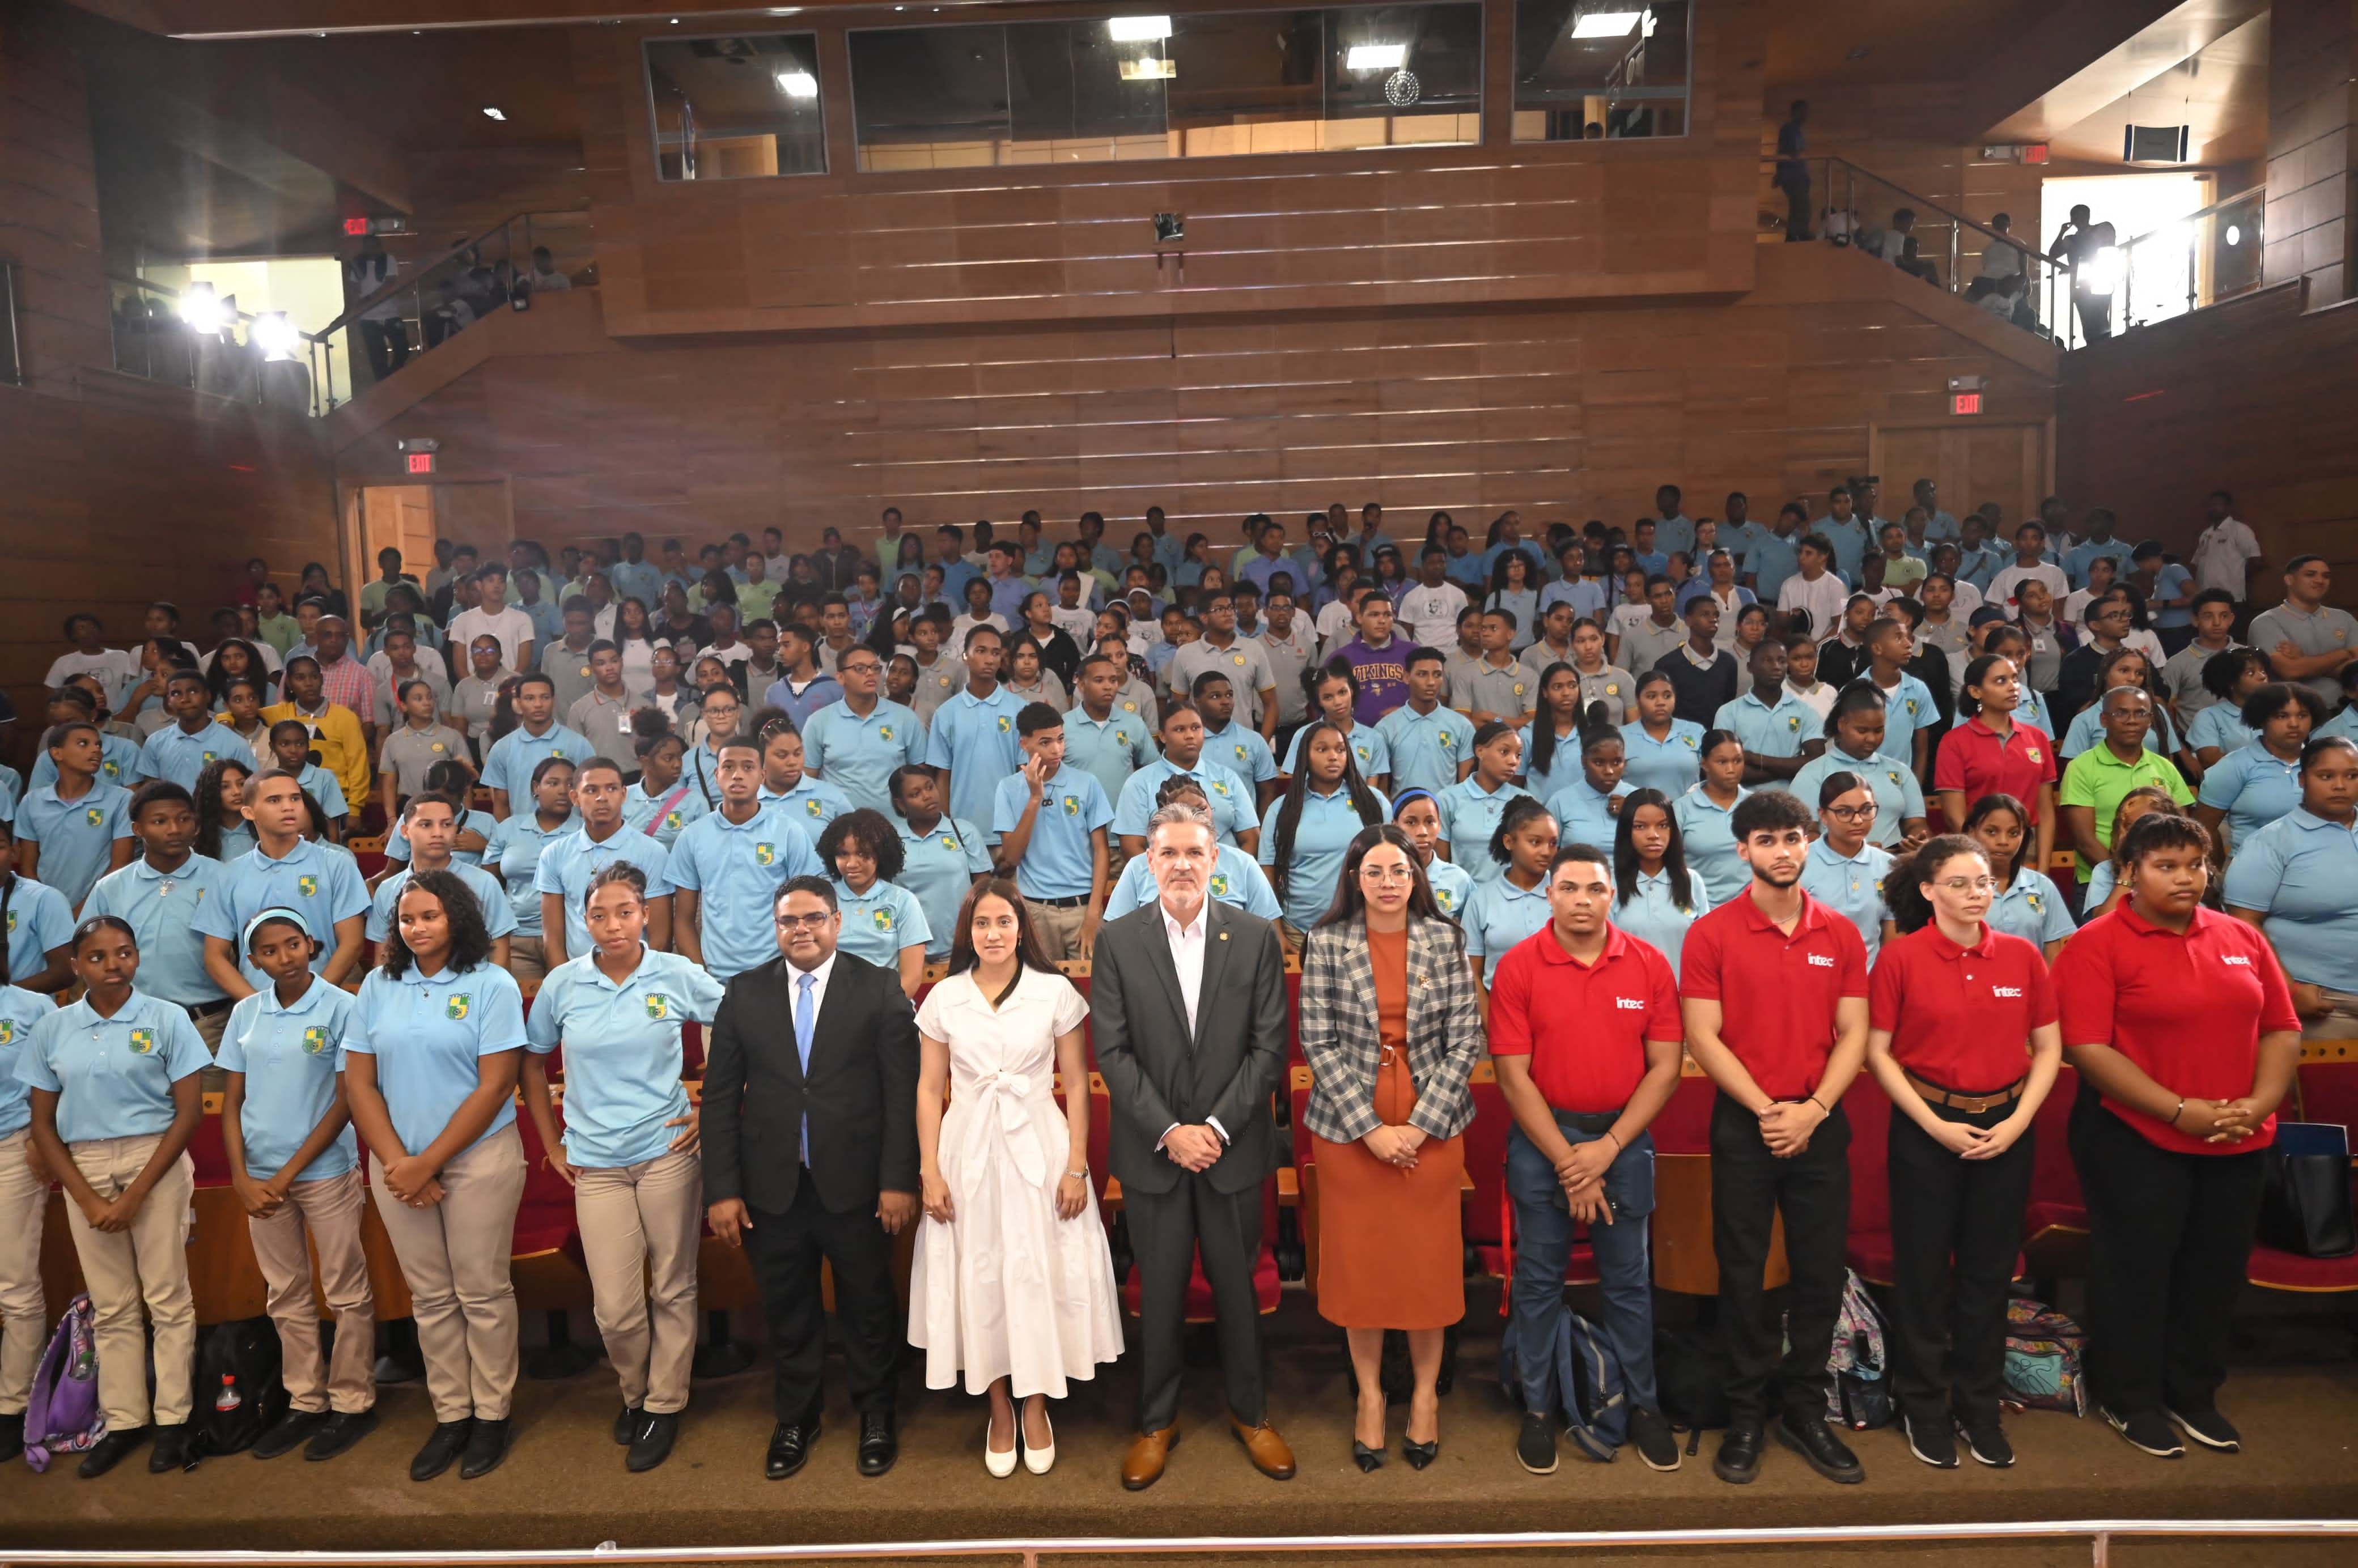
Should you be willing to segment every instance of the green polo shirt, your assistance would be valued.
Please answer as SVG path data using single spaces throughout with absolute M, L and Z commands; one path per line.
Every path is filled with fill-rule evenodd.
M 2114 755 L 2108 744 L 2100 744 L 2074 758 L 2065 771 L 2059 797 L 2061 806 L 2093 806 L 2098 840 L 2109 846 L 2115 819 L 2122 798 L 2134 789 L 2150 785 L 2163 787 L 2180 806 L 2190 806 L 2195 798 L 2173 762 L 2148 751 L 2131 762 L 2122 762 Z M 2077 881 L 2087 884 L 2094 867 L 2082 856 L 2077 861 Z

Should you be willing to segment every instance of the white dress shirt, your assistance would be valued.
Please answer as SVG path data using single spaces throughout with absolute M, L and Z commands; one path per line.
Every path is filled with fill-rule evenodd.
M 1179 983 L 1191 1039 L 1195 1032 L 1208 935 L 1208 912 L 1212 902 L 1207 896 L 1192 921 L 1184 926 L 1171 914 L 1167 903 L 1159 907 Z M 1213 1117 L 1206 1119 L 1225 1144 L 1230 1141 L 1225 1128 Z M 1158 1150 L 1180 1123 L 1174 1121 L 1158 1141 Z

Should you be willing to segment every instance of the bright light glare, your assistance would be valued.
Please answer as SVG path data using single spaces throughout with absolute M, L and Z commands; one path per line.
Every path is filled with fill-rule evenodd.
M 2240 244 L 2242 236 L 2239 225 L 2230 224 L 2225 231 L 2224 238 L 2226 245 L 2233 247 Z
M 507 117 L 502 110 L 492 106 L 484 106 L 481 112 L 487 117 L 497 122 L 504 122 Z
M 183 320 L 195 331 L 204 334 L 217 333 L 222 330 L 227 318 L 227 312 L 212 283 L 198 282 L 190 285 L 179 298 L 178 311 Z
M 774 78 L 778 87 L 788 97 L 797 99 L 817 99 L 820 91 L 816 77 L 807 70 L 779 71 Z
M 1110 39 L 1120 42 L 1159 40 L 1168 38 L 1171 33 L 1170 18 L 1166 16 L 1144 16 L 1110 18 L 1107 24 Z
M 2104 246 L 2098 250 L 2085 265 L 2088 290 L 2094 295 L 2110 296 L 2116 290 L 2125 275 L 2125 260 L 2123 249 L 2117 246 Z
M 297 359 L 300 334 L 286 311 L 269 311 L 257 316 L 249 329 L 249 342 L 260 351 L 265 360 L 277 361 Z
M 1575 38 L 1625 38 L 1639 25 L 1644 14 L 1640 12 L 1593 12 L 1579 16 L 1574 26 L 1571 36 Z
M 1406 46 L 1401 44 L 1355 45 L 1348 49 L 1346 68 L 1353 70 L 1394 70 L 1404 65 Z

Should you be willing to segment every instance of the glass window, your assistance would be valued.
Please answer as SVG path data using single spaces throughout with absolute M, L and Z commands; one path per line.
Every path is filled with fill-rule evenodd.
M 1685 135 L 1691 61 L 1690 7 L 1685 0 L 1643 5 L 1637 0 L 1516 0 L 1513 137 L 1518 142 Z
M 827 168 L 815 33 L 650 39 L 644 49 L 658 176 L 663 180 L 715 179 L 824 173 Z
M 849 38 L 860 168 L 882 170 L 1205 157 L 1479 142 L 1482 19 L 1478 4 L 1447 3 L 853 31 Z

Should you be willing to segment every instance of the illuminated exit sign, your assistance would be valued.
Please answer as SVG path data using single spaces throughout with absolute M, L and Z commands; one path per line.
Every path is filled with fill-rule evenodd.
M 431 451 L 411 452 L 406 455 L 406 471 L 412 475 L 427 475 L 436 472 L 437 454 Z
M 1982 411 L 1983 395 L 1978 392 L 1952 394 L 1952 414 L 1959 416 L 1979 415 Z

